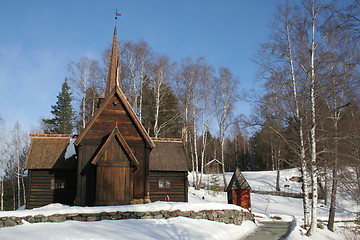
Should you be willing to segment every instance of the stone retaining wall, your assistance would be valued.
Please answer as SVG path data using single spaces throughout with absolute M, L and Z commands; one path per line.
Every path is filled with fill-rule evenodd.
M 172 211 L 168 211 L 160 210 L 162 211 L 140 212 L 136 212 L 132 211 L 122 212 L 119 211 L 115 212 L 87 213 L 54 214 L 49 216 L 39 215 L 20 217 L 0 217 L 0 228 L 14 226 L 23 224 L 23 220 L 30 223 L 51 222 L 62 222 L 71 220 L 76 221 L 92 221 L 109 220 L 132 219 L 166 219 L 181 216 L 196 219 L 203 219 L 232 224 L 241 225 L 242 221 L 249 220 L 254 221 L 254 217 L 252 213 L 235 210 L 204 210 L 196 212 L 197 211 L 182 211 L 178 210 Z

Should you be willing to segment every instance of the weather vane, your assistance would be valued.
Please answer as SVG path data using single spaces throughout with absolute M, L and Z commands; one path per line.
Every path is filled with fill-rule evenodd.
M 118 13 L 118 9 L 116 9 L 115 16 L 116 21 L 120 15 L 121 17 L 121 15 L 122 14 Z

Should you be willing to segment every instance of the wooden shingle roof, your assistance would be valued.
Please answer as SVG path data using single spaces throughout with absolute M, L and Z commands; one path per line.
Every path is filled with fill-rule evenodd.
M 156 146 L 150 153 L 150 171 L 189 171 L 190 168 L 185 151 L 183 143 L 181 140 L 167 139 L 153 139 Z
M 31 141 L 25 165 L 25 169 L 72 169 L 76 168 L 76 159 L 75 155 L 67 159 L 65 157 L 66 152 L 68 149 L 69 144 L 73 144 L 72 143 L 71 139 L 73 139 L 74 135 L 61 134 L 30 134 Z
M 227 191 L 231 191 L 232 189 L 243 190 L 250 190 L 251 188 L 249 184 L 246 180 L 242 173 L 241 172 L 239 168 L 236 168 L 236 169 L 230 181 L 226 190 Z

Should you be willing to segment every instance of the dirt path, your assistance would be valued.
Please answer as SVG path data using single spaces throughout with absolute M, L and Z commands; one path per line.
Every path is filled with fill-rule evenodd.
M 281 239 L 287 236 L 291 222 L 279 221 L 262 221 L 264 222 L 259 222 L 259 227 L 253 234 L 248 236 L 243 239 L 245 240 L 276 240 Z

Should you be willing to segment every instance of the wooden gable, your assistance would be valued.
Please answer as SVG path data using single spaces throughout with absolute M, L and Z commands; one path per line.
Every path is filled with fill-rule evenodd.
M 98 139 L 103 137 L 113 130 L 116 125 L 122 133 L 123 137 L 128 141 L 137 141 L 141 140 L 145 142 L 146 146 L 152 149 L 155 145 L 147 133 L 137 117 L 135 113 L 131 107 L 122 91 L 116 86 L 107 97 L 96 112 L 92 118 L 87 124 L 85 128 L 74 143 L 75 146 L 79 145 L 83 139 Z
M 119 131 L 118 127 L 116 126 L 103 145 L 99 151 L 95 156 L 91 163 L 96 164 L 100 161 L 105 161 L 108 159 L 113 159 L 114 162 L 118 162 L 122 161 L 123 156 L 127 158 L 134 166 L 138 168 L 140 164 L 139 163 L 134 154 Z M 119 153 L 114 156 L 110 157 L 109 156 L 105 156 L 107 152 L 108 149 L 111 149 L 108 152 L 113 153 Z M 115 150 L 118 149 L 120 150 Z

